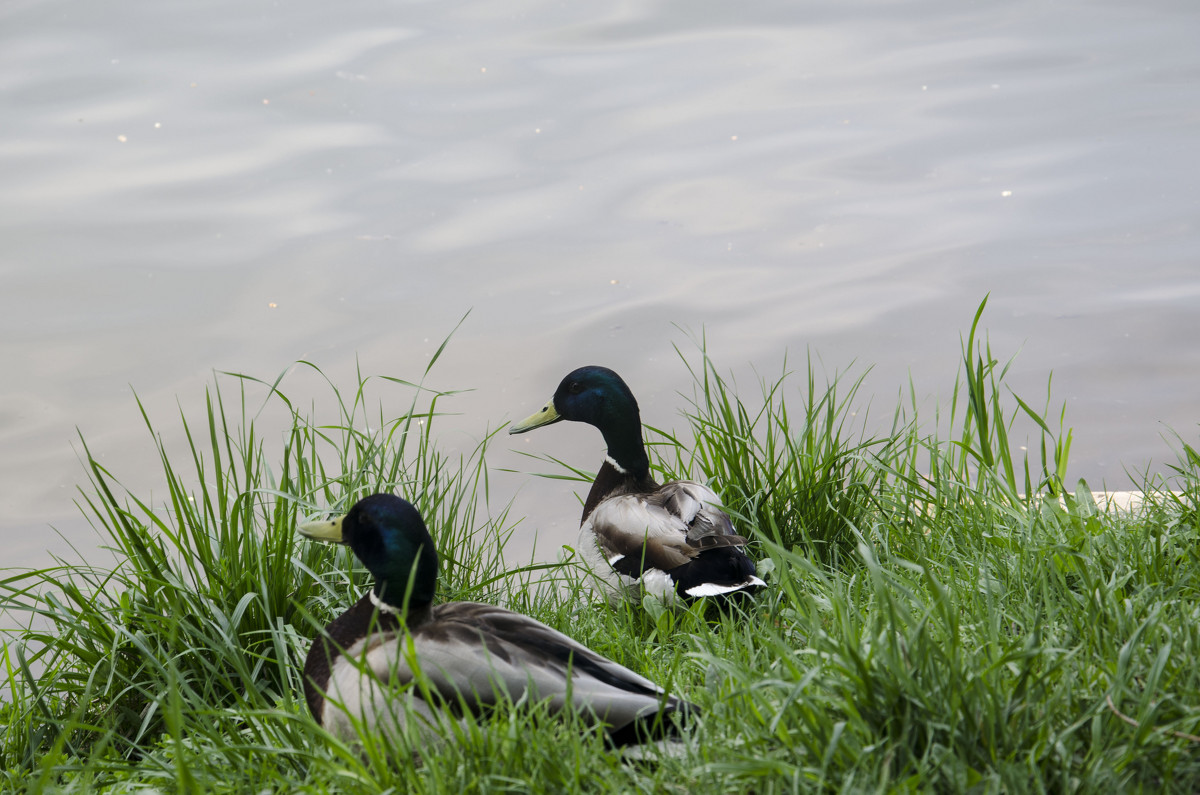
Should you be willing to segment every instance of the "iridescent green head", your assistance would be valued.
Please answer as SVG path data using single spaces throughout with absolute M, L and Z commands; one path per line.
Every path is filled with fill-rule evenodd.
M 583 422 L 598 428 L 604 436 L 610 456 L 630 471 L 647 469 L 648 462 L 642 441 L 640 414 L 637 402 L 632 392 L 620 376 L 611 369 L 593 365 L 575 369 L 561 381 L 551 400 L 540 411 L 509 427 L 509 434 L 521 433 L 563 420 Z
M 381 601 L 396 607 L 402 606 L 410 577 L 412 581 L 410 603 L 416 607 L 432 603 L 435 593 L 438 568 L 438 557 L 431 538 L 420 514 L 409 502 L 390 494 L 376 494 L 361 499 L 343 516 L 328 520 L 306 523 L 299 527 L 301 534 L 313 539 L 347 544 L 375 578 L 374 591 Z

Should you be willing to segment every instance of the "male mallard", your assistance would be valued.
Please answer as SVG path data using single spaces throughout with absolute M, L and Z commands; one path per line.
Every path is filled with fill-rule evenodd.
M 669 715 L 685 718 L 697 710 L 691 704 L 666 693 L 654 683 L 533 619 L 493 605 L 469 602 L 433 605 L 439 559 L 420 513 L 407 501 L 387 493 L 360 499 L 344 517 L 301 524 L 299 531 L 310 538 L 347 544 L 375 578 L 373 589 L 327 626 L 312 645 L 304 667 L 305 697 L 314 717 L 325 729 L 349 742 L 358 737 L 355 722 L 394 736 L 415 731 L 418 742 L 444 732 L 456 714 L 479 714 L 502 699 L 548 699 L 553 710 L 573 707 L 591 723 L 604 723 L 612 745 L 622 746 L 672 734 L 676 727 Z M 407 724 L 413 715 L 419 716 L 414 727 Z
M 755 563 L 743 552 L 747 540 L 735 533 L 730 519 L 719 507 L 719 497 L 707 486 L 691 481 L 673 481 L 660 486 L 650 475 L 649 460 L 642 438 L 639 409 L 631 390 L 616 372 L 600 366 L 586 366 L 573 371 L 563 379 L 547 406 L 508 429 L 514 435 L 563 420 L 580 421 L 594 426 L 602 432 L 608 451 L 585 502 L 582 518 L 583 545 L 594 544 L 616 576 L 615 584 L 634 597 L 642 590 L 668 602 L 677 595 L 685 599 L 725 595 L 765 585 L 756 575 Z

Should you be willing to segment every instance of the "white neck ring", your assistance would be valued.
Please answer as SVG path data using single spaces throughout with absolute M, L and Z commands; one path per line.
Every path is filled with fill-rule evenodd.
M 605 461 L 616 470 L 619 474 L 627 474 L 627 470 L 619 464 L 611 456 L 606 454 Z
M 369 599 L 379 612 L 388 614 L 397 615 L 401 613 L 401 608 L 388 604 L 381 599 L 372 588 L 368 592 Z

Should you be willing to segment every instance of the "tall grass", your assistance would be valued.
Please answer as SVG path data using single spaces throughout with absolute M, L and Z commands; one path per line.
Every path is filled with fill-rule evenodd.
M 188 788 L 191 750 L 201 736 L 221 741 L 205 751 L 241 768 L 254 748 L 320 745 L 305 717 L 299 672 L 309 637 L 360 593 L 368 579 L 345 550 L 295 542 L 297 514 L 346 506 L 364 494 L 388 489 L 409 497 L 426 516 L 443 556 L 441 585 L 445 598 L 496 598 L 507 574 L 500 550 L 510 530 L 506 509 L 487 502 L 485 455 L 489 434 L 468 455 L 452 458 L 438 451 L 432 436 L 441 403 L 454 394 L 391 378 L 361 378 L 349 395 L 326 381 L 328 419 L 320 422 L 301 412 L 281 389 L 282 376 L 273 383 L 224 373 L 208 393 L 201 423 L 179 415 L 187 449 L 168 452 L 145 409 L 142 416 L 159 454 L 166 496 L 156 504 L 126 490 L 82 441 L 90 488 L 82 490 L 80 506 L 113 551 L 110 565 L 67 562 L 34 571 L 8 571 L 0 586 L 4 610 L 29 628 L 5 639 L 4 656 L 8 693 L 0 766 L 13 781 L 42 786 L 76 766 L 92 777 L 117 779 L 137 761 L 138 775 Z M 255 769 L 253 781 L 291 781 L 304 762 L 301 756 L 270 755 L 271 766 Z M 281 438 L 265 443 L 256 427 L 272 413 L 283 416 Z M 399 405 L 399 415 L 369 414 L 370 393 L 390 390 L 386 403 Z M 323 378 L 311 364 L 299 366 Z
M 673 464 L 662 463 L 662 471 L 698 472 L 720 488 L 727 508 L 771 541 L 786 548 L 803 547 L 827 565 L 836 567 L 847 561 L 856 546 L 854 527 L 871 509 L 872 496 L 880 482 L 880 471 L 869 463 L 873 451 L 885 446 L 882 441 L 868 438 L 852 425 L 852 414 L 863 376 L 847 384 L 837 375 L 820 389 L 810 355 L 798 405 L 788 395 L 791 376 L 786 360 L 778 378 L 761 380 L 759 403 L 749 405 L 739 396 L 736 386 L 711 362 L 703 337 L 698 345 L 701 360 L 695 365 L 677 348 L 696 385 L 684 414 L 694 437 L 690 446 L 661 431 L 657 431 L 668 443 L 654 445 L 675 455 Z
M 982 304 L 963 342 L 962 376 L 949 401 L 923 426 L 912 389 L 886 429 L 868 435 L 856 410 L 861 380 L 785 370 L 745 397 L 708 357 L 703 341 L 682 357 L 696 387 L 683 409 L 687 433 L 653 432 L 655 466 L 665 475 L 709 478 L 773 567 L 769 590 L 728 612 L 660 612 L 588 602 L 586 572 L 552 563 L 512 567 L 501 549 L 514 524 L 487 487 L 487 432 L 473 451 L 450 457 L 436 445 L 437 417 L 455 395 L 415 381 L 361 377 L 348 393 L 326 379 L 320 401 L 329 418 L 285 394 L 295 374 L 269 383 L 230 374 L 217 378 L 199 422 L 180 416 L 188 447 L 168 450 L 144 411 L 163 468 L 164 497 L 155 501 L 130 493 L 83 447 L 89 481 L 80 504 L 113 549 L 112 565 L 72 563 L 0 574 L 2 607 L 29 627 L 6 635 L 0 657 L 6 679 L 0 718 L 0 790 L 39 792 L 92 790 L 372 792 L 385 791 L 537 792 L 1056 791 L 1197 791 L 1200 775 L 1200 454 L 1182 434 L 1172 480 L 1146 479 L 1147 502 L 1135 512 L 1113 512 L 1094 502 L 1086 484 L 1070 485 L 1064 410 L 1038 409 L 1004 387 L 1014 362 L 999 364 L 980 330 Z M 679 754 L 631 765 L 604 749 L 602 736 L 573 719 L 553 719 L 542 705 L 505 705 L 417 763 L 368 737 L 363 748 L 344 747 L 314 726 L 299 695 L 299 667 L 315 629 L 359 596 L 367 578 L 344 550 L 294 541 L 296 516 L 338 507 L 379 489 L 411 498 L 425 514 L 443 556 L 442 597 L 505 601 L 696 701 L 705 714 Z

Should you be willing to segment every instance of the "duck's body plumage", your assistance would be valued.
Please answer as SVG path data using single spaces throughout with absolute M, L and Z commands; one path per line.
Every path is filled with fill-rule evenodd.
M 747 540 L 736 532 L 717 495 L 708 486 L 692 481 L 675 481 L 660 485 L 653 479 L 641 434 L 640 414 L 631 390 L 615 372 L 603 367 L 591 366 L 577 369 L 562 380 L 551 401 L 542 410 L 510 428 L 510 433 L 520 433 L 565 419 L 586 422 L 601 430 L 609 449 L 585 502 L 581 527 L 582 546 L 594 569 L 620 592 L 635 599 L 648 592 L 665 601 L 723 596 L 764 586 L 751 559 L 743 552 Z
M 501 700 L 547 700 L 552 711 L 575 709 L 589 722 L 604 724 L 612 744 L 623 745 L 670 733 L 675 725 L 658 719 L 677 712 L 684 718 L 696 708 L 663 692 L 656 684 L 533 619 L 493 605 L 469 602 L 432 605 L 432 594 L 410 593 L 407 611 L 388 603 L 388 594 L 404 594 L 406 586 L 387 577 L 381 590 L 378 573 L 376 588 L 330 624 L 314 642 L 305 664 L 305 697 L 316 720 L 331 733 L 351 742 L 358 736 L 357 724 L 395 736 L 407 735 L 420 743 L 448 732 L 448 724 L 465 714 L 481 715 Z M 393 501 L 409 505 L 390 495 L 376 495 L 359 502 L 346 517 L 347 543 L 379 547 L 372 528 Z M 371 551 L 364 554 L 355 551 L 371 569 Z M 432 544 L 422 522 L 419 528 L 431 548 Z

